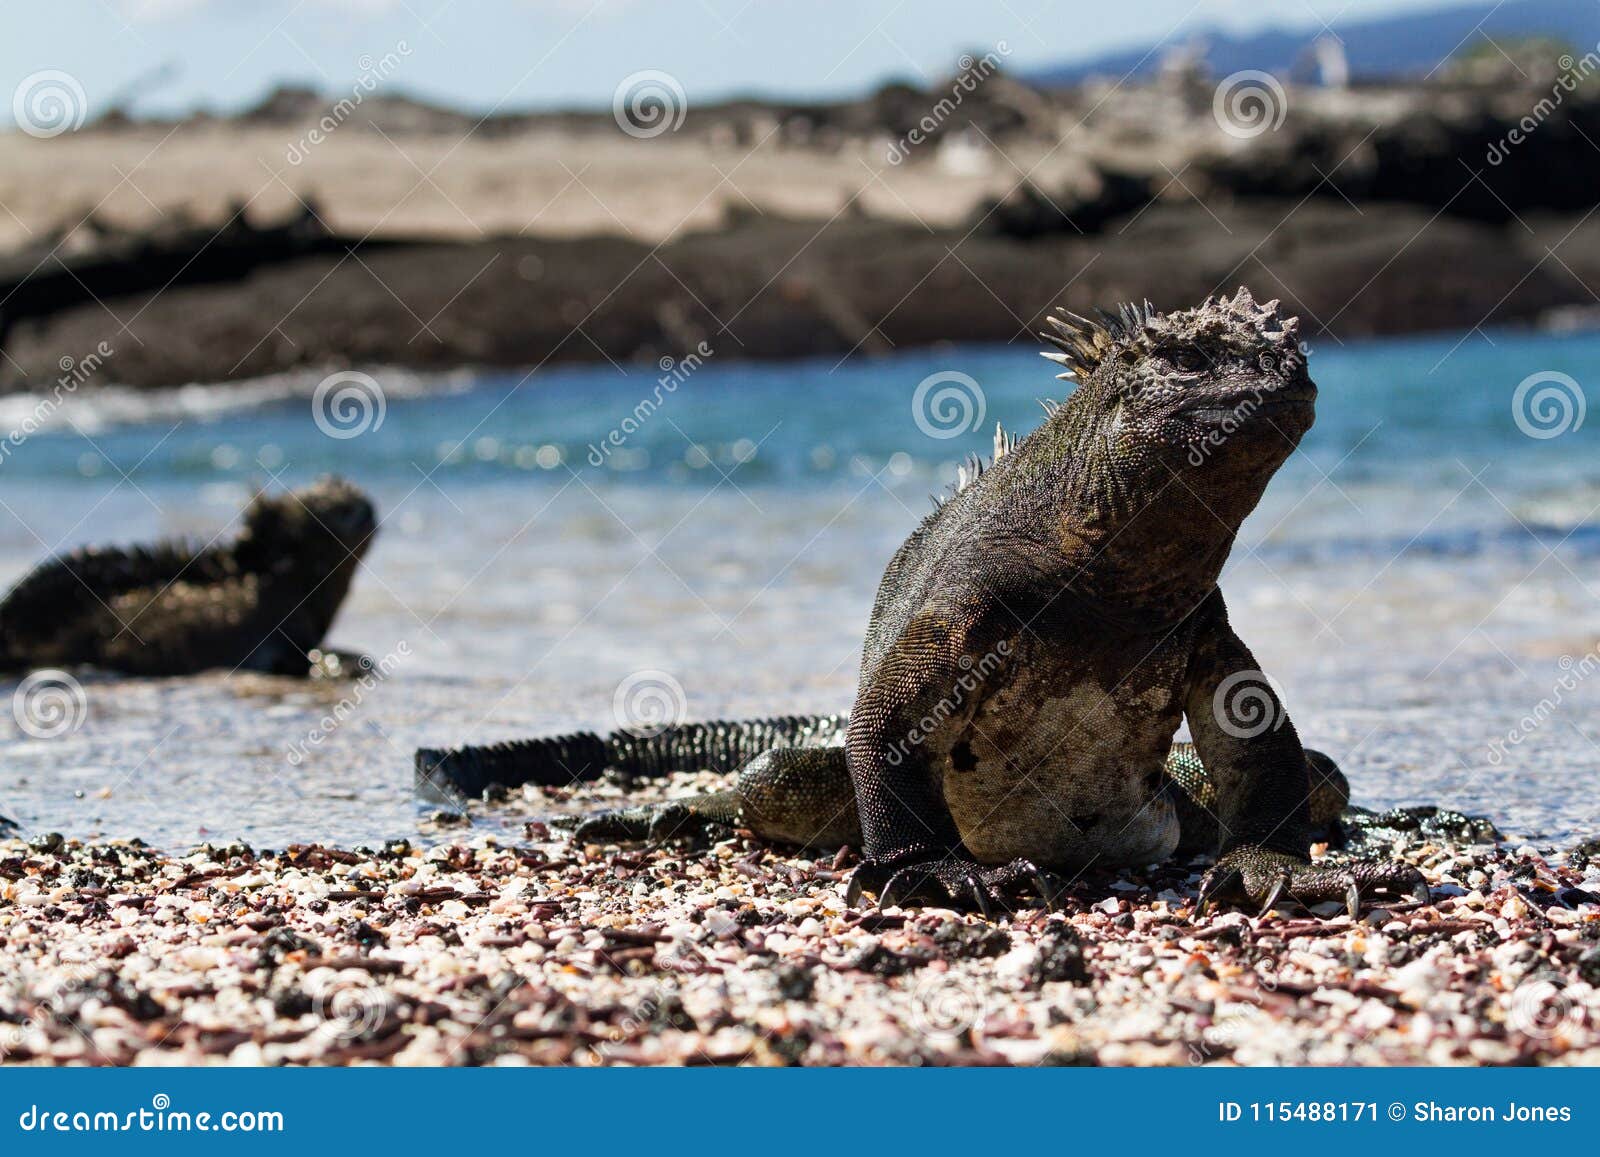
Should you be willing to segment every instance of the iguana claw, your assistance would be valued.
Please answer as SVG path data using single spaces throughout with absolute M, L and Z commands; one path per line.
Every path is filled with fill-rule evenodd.
M 1059 882 L 1041 871 L 1036 871 L 1033 875 L 1032 880 L 1047 910 L 1051 912 L 1056 911 L 1056 897 L 1062 889 L 1054 886 Z
M 862 875 L 857 871 L 851 875 L 846 888 L 845 901 L 847 907 L 852 908 L 857 907 L 863 890 Z
M 1238 870 L 1230 868 L 1224 870 L 1221 862 L 1202 878 L 1194 912 L 1194 919 L 1203 918 L 1214 900 L 1224 893 L 1242 885 L 1242 877 Z
M 856 907 L 864 890 L 875 891 L 879 908 L 920 903 L 941 907 L 970 908 L 991 919 L 1001 906 L 1010 911 L 1014 901 L 1031 889 L 1039 891 L 1041 901 L 1049 905 L 1058 889 L 1050 887 L 1050 877 L 1031 862 L 1019 859 L 1003 865 L 983 865 L 953 856 L 935 860 L 916 860 L 901 863 L 866 860 L 855 870 L 845 891 L 846 904 Z
M 1258 919 L 1266 917 L 1276 907 L 1283 892 L 1289 881 L 1289 873 L 1283 872 L 1275 879 L 1258 915 Z
M 966 884 L 977 908 L 986 919 L 992 917 L 992 909 L 983 887 L 976 877 L 969 873 L 965 877 Z

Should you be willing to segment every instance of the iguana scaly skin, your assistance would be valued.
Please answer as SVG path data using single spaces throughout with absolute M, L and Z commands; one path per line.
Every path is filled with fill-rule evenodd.
M 856 844 L 864 853 L 848 897 L 872 890 L 882 905 L 917 901 L 991 909 L 1029 891 L 1052 893 L 1051 871 L 1158 862 L 1180 850 L 1214 850 L 1220 858 L 1203 879 L 1197 913 L 1213 898 L 1269 907 L 1287 895 L 1306 903 L 1338 898 L 1355 910 L 1363 896 L 1381 890 L 1428 896 L 1419 872 L 1399 862 L 1316 868 L 1307 859 L 1313 822 L 1329 823 L 1348 797 L 1344 779 L 1326 756 L 1305 752 L 1272 684 L 1231 627 L 1217 581 L 1241 524 L 1313 421 L 1316 390 L 1296 341 L 1298 322 L 1240 292 L 1165 316 L 1143 305 L 1095 322 L 1070 314 L 1049 318 L 1055 359 L 1080 385 L 1040 428 L 1018 443 L 1000 435 L 994 462 L 977 470 L 911 534 L 887 567 L 871 612 L 856 698 L 843 746 L 776 746 L 745 764 L 732 791 L 595 817 L 578 828 L 579 837 L 662 836 L 690 818 L 735 823 L 784 842 Z M 1194 747 L 1171 742 L 1186 718 Z
M 241 530 L 233 541 L 201 547 L 170 541 L 147 547 L 83 548 L 44 563 L 20 580 L 0 603 L 0 671 L 90 665 L 137 675 L 179 675 L 220 668 L 302 676 L 339 673 L 352 657 L 319 650 L 377 525 L 373 505 L 361 491 L 341 480 L 328 477 L 305 489 L 276 496 L 258 495 L 241 515 Z

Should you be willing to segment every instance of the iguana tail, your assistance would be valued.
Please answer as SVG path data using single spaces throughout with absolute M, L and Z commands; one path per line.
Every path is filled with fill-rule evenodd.
M 628 778 L 660 776 L 674 772 L 707 770 L 732 772 L 762 753 L 776 747 L 818 747 L 842 743 L 847 719 L 837 714 L 682 724 L 650 735 L 620 730 L 605 736 L 588 732 L 449 749 L 420 748 L 415 755 L 416 787 L 473 799 L 492 787 L 564 786 L 595 779 L 608 769 Z

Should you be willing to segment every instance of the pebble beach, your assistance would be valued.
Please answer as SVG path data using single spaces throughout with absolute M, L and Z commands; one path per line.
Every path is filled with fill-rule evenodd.
M 84 842 L 51 834 L 0 842 L 0 1059 L 34 1065 L 513 1065 L 1491 1065 L 1600 1063 L 1600 848 L 1552 852 L 1495 841 L 1486 823 L 1418 821 L 1416 811 L 1362 821 L 1349 854 L 1394 853 L 1423 869 L 1435 901 L 1366 910 L 1356 922 L 1326 906 L 1311 913 L 1287 906 L 1259 918 L 1230 910 L 1192 919 L 1201 862 L 1078 876 L 1053 912 L 1028 907 L 993 921 L 940 909 L 851 909 L 842 899 L 852 853 L 821 856 L 764 846 L 738 835 L 701 847 L 576 846 L 544 820 L 526 821 L 522 839 L 448 833 L 467 818 L 441 812 L 431 823 L 443 841 L 428 847 L 401 840 L 376 848 L 210 846 L 172 856 L 130 841 Z M 496 807 L 534 811 L 614 805 L 618 789 L 600 784 L 502 801 Z M 705 786 L 706 777 L 677 776 L 653 789 L 666 796 Z
M 584 446 L 641 397 L 640 381 L 548 369 L 534 392 L 492 375 L 412 397 L 395 387 L 382 429 L 345 443 L 320 436 L 300 397 L 192 422 L 100 412 L 99 446 L 139 476 L 82 473 L 75 431 L 42 432 L 14 460 L 0 558 L 13 581 L 38 560 L 29 526 L 69 525 L 82 543 L 216 533 L 247 499 L 251 462 L 289 460 L 303 476 L 340 468 L 370 484 L 386 521 L 333 635 L 335 644 L 396 660 L 392 679 L 349 684 L 224 674 L 142 681 L 82 672 L 68 714 L 30 732 L 3 711 L 0 823 L 0 1064 L 1325 1065 L 1600 1063 L 1600 896 L 1596 764 L 1578 677 L 1596 667 L 1592 458 L 1575 439 L 1524 439 L 1487 385 L 1544 364 L 1583 372 L 1596 339 L 1502 335 L 1465 356 L 1445 338 L 1319 354 L 1325 413 L 1246 531 L 1223 583 L 1234 622 L 1284 689 L 1300 734 L 1347 769 L 1355 802 L 1378 813 L 1443 804 L 1493 822 L 1351 821 L 1361 840 L 1321 854 L 1408 858 L 1434 886 L 1434 903 L 1365 911 L 1192 914 L 1202 861 L 1080 875 L 1054 912 L 1025 908 L 996 921 L 934 909 L 853 910 L 843 902 L 853 858 L 765 846 L 736 834 L 707 847 L 575 846 L 560 820 L 625 801 L 618 785 L 518 793 L 441 813 L 411 790 L 414 749 L 619 726 L 618 693 L 646 675 L 689 720 L 847 709 L 871 590 L 957 447 L 917 433 L 906 399 L 917 381 L 957 363 L 982 376 L 991 420 L 1029 430 L 1040 384 L 1012 350 L 966 350 L 862 366 L 703 367 L 637 440 L 630 469 L 585 466 Z M 657 799 L 724 785 L 706 774 L 643 784 Z M 1406 400 L 1447 397 L 1471 403 L 1447 412 Z M 440 444 L 493 420 L 496 437 Z M 816 395 L 853 408 L 843 429 Z M 436 486 L 418 483 L 415 462 L 437 465 Z

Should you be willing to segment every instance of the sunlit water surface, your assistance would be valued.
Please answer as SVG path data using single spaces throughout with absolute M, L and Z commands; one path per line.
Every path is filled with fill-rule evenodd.
M 636 671 L 664 671 L 681 685 L 691 717 L 845 710 L 851 701 L 866 614 L 883 565 L 967 452 L 986 449 L 995 419 L 1024 432 L 1043 419 L 1035 398 L 1061 387 L 1029 350 L 1019 347 L 930 350 L 882 359 L 700 366 L 606 456 L 591 451 L 656 391 L 657 368 L 547 368 L 531 377 L 496 372 L 423 380 L 379 373 L 388 397 L 381 424 L 352 439 L 330 438 L 315 424 L 305 382 L 77 398 L 0 463 L 0 580 L 9 583 L 51 550 L 183 533 L 208 537 L 231 520 L 257 483 L 294 484 L 337 470 L 372 490 L 383 527 L 334 631 L 336 644 L 391 658 L 393 677 L 363 692 L 350 718 L 317 744 L 306 737 L 348 689 L 238 676 L 145 682 L 88 676 L 82 726 L 56 738 L 32 739 L 3 711 L 0 810 L 31 830 L 138 837 L 171 847 L 231 837 L 269 846 L 316 839 L 354 843 L 415 834 L 427 806 L 411 794 L 412 748 L 612 724 L 617 686 Z M 1600 831 L 1600 730 L 1596 686 L 1571 678 L 1600 639 L 1600 466 L 1594 424 L 1533 438 L 1514 419 L 1516 385 L 1541 370 L 1594 378 L 1600 336 L 1503 335 L 1321 345 L 1310 362 L 1322 390 L 1317 424 L 1248 524 L 1222 582 L 1236 626 L 1280 684 L 1304 739 L 1337 755 L 1366 805 L 1437 802 L 1488 813 L 1512 833 L 1559 844 Z M 913 418 L 917 383 L 946 369 L 969 374 L 984 394 L 984 421 L 956 438 L 929 437 Z M 9 429 L 35 404 L 11 397 L 0 408 Z M 1497 763 L 1489 754 L 1512 731 L 1521 737 Z

